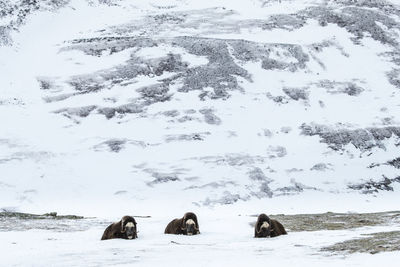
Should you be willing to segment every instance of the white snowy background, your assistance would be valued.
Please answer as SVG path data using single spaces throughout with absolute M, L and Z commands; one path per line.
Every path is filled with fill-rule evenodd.
M 139 239 L 128 242 L 123 240 L 99 241 L 106 224 L 96 225 L 96 219 L 81 231 L 52 231 L 40 229 L 0 232 L 1 265 L 48 266 L 157 265 L 183 265 L 242 266 L 249 263 L 308 266 L 376 266 L 384 261 L 387 266 L 395 266 L 400 252 L 387 252 L 374 255 L 328 256 L 318 251 L 321 247 L 377 231 L 379 227 L 348 230 L 291 233 L 287 236 L 266 240 L 253 240 L 251 223 L 256 218 L 237 215 L 314 213 L 319 212 L 375 212 L 399 209 L 400 193 L 400 3 L 396 1 L 227 0 L 211 1 L 167 0 L 163 1 L 93 0 L 4 1 L 0 2 L 0 210 L 40 213 L 56 211 L 60 214 L 75 214 L 116 222 L 124 215 L 151 215 L 150 219 L 139 219 Z M 162 235 L 166 223 L 187 211 L 194 211 L 198 215 L 202 234 L 195 237 L 172 237 Z M 385 226 L 385 231 L 400 230 L 399 225 Z

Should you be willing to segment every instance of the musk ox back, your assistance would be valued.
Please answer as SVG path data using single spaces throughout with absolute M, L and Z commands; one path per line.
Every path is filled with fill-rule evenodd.
M 116 222 L 108 226 L 105 230 L 101 239 L 102 240 L 112 239 L 116 238 L 127 239 L 133 239 L 137 238 L 137 230 L 136 226 L 137 224 L 134 218 L 130 216 L 125 216 L 118 222 Z
M 188 235 L 193 235 L 200 234 L 199 230 L 199 226 L 198 222 L 197 217 L 194 213 L 190 212 L 186 212 L 182 219 L 175 219 L 170 222 L 165 229 L 164 233 L 167 234 L 174 234 L 181 235 L 179 234 Z
M 287 234 L 287 233 L 282 224 L 276 220 L 272 219 L 271 219 L 265 214 L 260 214 L 258 217 L 255 227 L 255 236 L 256 238 L 263 237 L 274 237 Z

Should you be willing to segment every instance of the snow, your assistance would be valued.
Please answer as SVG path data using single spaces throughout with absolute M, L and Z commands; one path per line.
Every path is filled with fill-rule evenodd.
M 308 266 L 333 265 L 359 266 L 394 265 L 400 256 L 398 252 L 370 255 L 328 256 L 314 252 L 324 246 L 379 230 L 375 228 L 335 231 L 300 232 L 269 240 L 253 240 L 249 217 L 239 217 L 238 214 L 291 214 L 325 212 L 372 212 L 398 210 L 400 183 L 392 183 L 393 190 L 367 194 L 349 189 L 349 185 L 374 180 L 399 177 L 399 169 L 386 163 L 398 157 L 399 136 L 384 138 L 366 151 L 346 142 L 336 151 L 318 135 L 309 136 L 302 133 L 301 125 L 322 125 L 332 132 L 400 126 L 399 89 L 388 80 L 388 73 L 400 69 L 395 54 L 400 52 L 399 46 L 375 39 L 367 32 L 355 41 L 355 33 L 333 22 L 322 27 L 317 17 L 305 19 L 305 25 L 268 28 L 274 15 L 292 16 L 308 8 L 322 6 L 324 1 L 231 1 L 147 0 L 143 1 L 102 1 L 114 4 L 101 4 L 96 1 L 72 1 L 59 9 L 34 11 L 11 35 L 12 45 L 0 46 L 0 209 L 36 213 L 56 211 L 60 214 L 76 214 L 116 221 L 124 214 L 152 215 L 151 219 L 140 219 L 140 238 L 131 242 L 118 240 L 99 242 L 103 225 L 79 232 L 59 232 L 40 230 L 0 232 L 0 250 L 9 252 L 0 259 L 0 266 L 125 265 L 137 263 L 143 266 L 161 264 L 212 266 L 230 265 L 239 266 L 250 263 Z M 211 86 L 189 91 L 181 90 L 189 87 L 184 78 L 200 70 L 215 70 L 227 63 L 227 58 L 206 53 L 213 42 L 227 45 L 229 59 L 237 66 L 236 73 L 218 76 L 222 80 L 228 77 L 237 81 L 238 90 L 228 90 L 229 97 L 220 97 Z M 202 235 L 194 237 L 163 236 L 162 230 L 172 213 L 177 215 L 192 209 L 202 218 Z M 140 89 L 167 82 L 169 100 L 148 104 Z M 152 72 L 157 61 L 170 55 L 178 55 L 183 65 L 155 76 Z M 156 45 L 132 45 L 118 50 L 118 45 L 95 40 L 105 38 L 151 39 Z M 112 75 L 117 70 L 127 71 L 140 65 L 129 65 L 138 60 L 150 73 L 127 78 L 120 82 Z M 117 113 L 109 119 L 99 110 L 133 104 L 143 105 L 141 113 Z M 396 40 L 399 32 L 399 6 L 387 16 L 398 22 L 392 29 L 377 20 L 379 27 Z M 79 80 L 83 83 L 89 81 L 105 87 L 97 91 L 81 93 L 71 81 Z M 242 39 L 255 56 L 248 60 L 234 56 Z M 362 90 L 353 95 L 345 91 L 350 84 Z M 330 3 L 329 7 L 337 11 L 343 8 L 340 3 Z M 294 47 L 309 57 L 302 67 L 301 56 Z M 7 25 L 13 17 L 0 18 L 1 25 Z M 88 46 L 94 51 L 104 49 L 98 55 L 88 54 Z M 262 174 L 253 180 L 250 175 L 255 169 Z M 305 94 L 296 100 L 288 92 Z M 48 83 L 50 88 L 42 89 L 40 81 Z M 315 165 L 328 166 L 325 170 L 314 169 Z M 183 45 L 183 36 L 194 37 Z M 267 55 L 261 51 L 264 45 L 270 49 Z M 382 230 L 399 230 L 397 225 Z M 271 65 L 269 69 L 263 65 L 268 59 Z M 203 79 L 212 81 L 211 72 Z M 230 84 L 224 80 L 222 87 Z M 201 44 L 202 50 L 193 44 Z
M 332 255 L 325 252 L 319 252 L 320 248 L 344 240 L 361 237 L 366 234 L 381 231 L 390 231 L 399 230 L 399 226 L 373 227 L 367 227 L 349 230 L 306 232 L 289 233 L 289 235 L 266 239 L 253 239 L 253 229 L 249 224 L 254 218 L 236 216 L 199 221 L 201 234 L 194 236 L 179 236 L 162 234 L 166 218 L 137 219 L 138 223 L 138 239 L 132 240 L 99 240 L 104 229 L 95 225 L 86 231 L 68 232 L 56 232 L 41 230 L 32 230 L 20 232 L 9 232 L 1 233 L 0 250 L 10 252 L 3 255 L 0 266 L 67 266 L 130 266 L 134 265 L 147 266 L 164 265 L 189 266 L 241 266 L 249 264 L 267 264 L 283 266 L 336 266 L 340 265 L 351 266 L 375 266 L 380 263 L 384 262 L 386 266 L 395 266 L 400 256 L 398 252 L 391 252 L 375 254 Z

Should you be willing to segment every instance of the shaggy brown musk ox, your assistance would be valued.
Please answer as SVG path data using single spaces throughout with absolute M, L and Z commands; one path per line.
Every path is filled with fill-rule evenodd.
M 265 214 L 260 214 L 258 217 L 255 227 L 255 236 L 253 236 L 257 238 L 266 237 L 274 237 L 287 234 L 287 233 L 282 224 L 276 220 L 272 219 L 271 219 Z
M 130 216 L 125 216 L 118 222 L 116 222 L 108 226 L 105 230 L 101 239 L 101 240 L 105 240 L 117 238 L 126 239 L 133 239 L 137 238 L 137 230 L 136 226 L 137 224 L 134 218 Z
M 200 234 L 199 230 L 199 226 L 198 222 L 197 217 L 194 213 L 190 212 L 188 212 L 184 214 L 183 218 L 179 219 L 175 219 L 170 222 L 165 229 L 164 233 L 167 234 L 174 234 L 193 235 Z

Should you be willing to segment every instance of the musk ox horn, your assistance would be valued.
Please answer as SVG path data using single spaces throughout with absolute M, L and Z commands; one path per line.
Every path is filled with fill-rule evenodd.
M 124 233 L 126 230 L 124 224 L 125 220 L 122 219 L 121 222 L 121 233 Z
M 182 223 L 181 230 L 183 230 L 183 231 L 187 229 L 186 222 L 186 216 L 184 216 L 182 220 Z
M 270 226 L 271 225 L 267 223 L 269 222 L 267 222 L 266 221 L 262 223 L 258 231 L 256 228 L 256 232 L 259 234 L 260 233 L 262 228 L 267 228 L 268 229 L 269 227 L 271 232 L 272 230 Z

